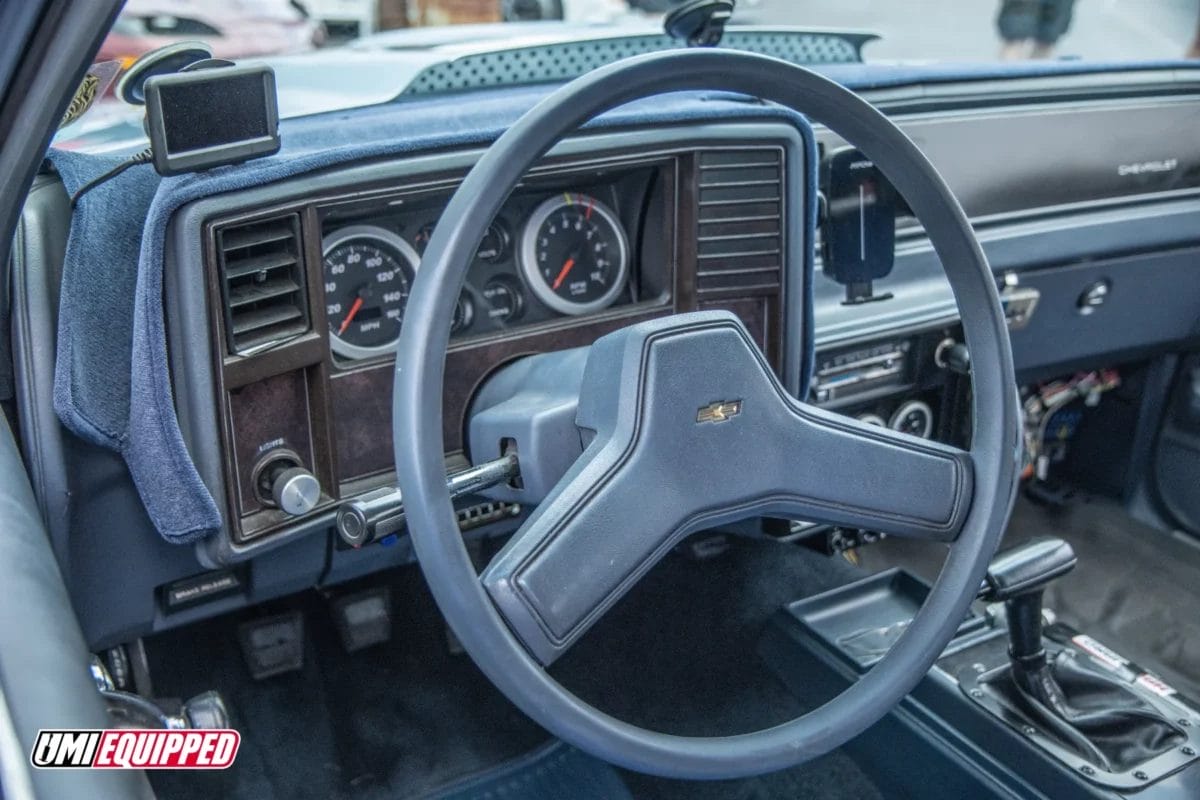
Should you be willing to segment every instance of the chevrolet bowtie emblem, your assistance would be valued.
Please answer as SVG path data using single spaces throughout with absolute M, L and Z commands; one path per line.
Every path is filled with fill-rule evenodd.
M 718 401 L 700 408 L 697 413 L 696 418 L 697 423 L 711 422 L 716 423 L 727 421 L 741 412 L 742 400 Z

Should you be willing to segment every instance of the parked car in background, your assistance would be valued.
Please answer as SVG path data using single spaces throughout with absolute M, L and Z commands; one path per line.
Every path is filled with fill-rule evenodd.
M 298 0 L 293 4 L 302 8 L 309 18 L 324 25 L 330 39 L 337 40 L 350 39 L 374 33 L 378 28 L 378 0 Z
M 639 4 L 622 0 L 502 0 L 501 9 L 503 21 L 510 21 L 562 20 L 576 22 L 587 22 L 610 21 L 627 14 Z M 658 0 L 664 6 L 667 0 Z
M 501 17 L 506 22 L 520 21 L 559 20 L 590 23 L 611 21 L 630 16 L 640 17 L 662 15 L 674 6 L 679 5 L 682 0 L 501 0 Z M 738 8 L 757 8 L 761 0 L 739 0 Z
M 217 57 L 232 58 L 302 52 L 314 49 L 326 40 L 325 28 L 301 7 L 286 0 L 207 0 L 203 4 L 182 0 L 129 0 L 101 47 L 100 60 L 122 60 L 126 66 L 143 53 L 178 41 L 199 40 L 209 44 Z

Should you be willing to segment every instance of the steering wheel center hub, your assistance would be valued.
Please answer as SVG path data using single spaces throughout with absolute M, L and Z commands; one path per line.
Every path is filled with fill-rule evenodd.
M 575 423 L 589 444 L 512 542 L 484 573 L 483 582 L 496 606 L 531 653 L 546 665 L 565 650 L 670 548 L 690 533 L 758 515 L 823 521 L 928 538 L 947 538 L 958 530 L 971 496 L 971 462 L 962 451 L 819 412 L 788 396 L 740 321 L 729 312 L 707 311 L 649 321 L 609 334 L 591 347 L 581 385 Z M 909 476 L 876 486 L 875 476 Z M 522 407 L 526 414 L 537 401 L 525 394 Z M 524 449 L 524 461 L 540 454 Z M 503 436 L 521 446 L 519 435 Z

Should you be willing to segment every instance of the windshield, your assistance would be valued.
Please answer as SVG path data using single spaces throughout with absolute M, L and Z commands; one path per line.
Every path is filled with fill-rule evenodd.
M 1165 60 L 1200 56 L 1197 40 L 1200 5 L 1194 0 L 761 0 L 739 4 L 737 17 L 745 22 L 867 29 L 882 37 L 864 50 L 868 59 L 983 61 L 1047 58 L 1064 58 L 1111 61 L 1138 60 Z
M 537 45 L 560 46 L 610 36 L 653 36 L 662 32 L 664 15 L 677 0 L 129 0 L 98 54 L 108 80 L 84 112 L 74 113 L 55 142 L 60 147 L 95 151 L 125 150 L 144 141 L 140 109 L 117 100 L 116 81 L 142 54 L 185 41 L 202 41 L 218 59 L 266 61 L 276 72 L 281 116 L 288 117 L 385 102 L 408 90 L 424 69 L 471 54 Z M 732 24 L 873 34 L 861 47 L 861 59 L 870 62 L 986 62 L 1059 59 L 1099 61 L 1163 61 L 1200 57 L 1200 4 L 1194 0 L 737 0 Z

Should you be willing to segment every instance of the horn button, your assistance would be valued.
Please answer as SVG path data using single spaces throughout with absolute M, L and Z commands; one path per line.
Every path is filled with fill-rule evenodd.
M 753 516 L 782 516 L 856 525 L 929 538 L 952 539 L 969 504 L 969 461 L 963 452 L 840 417 L 801 404 L 787 395 L 739 320 L 726 312 L 696 312 L 635 325 L 602 338 L 591 347 L 577 385 L 565 377 L 564 358 L 583 364 L 582 354 L 535 356 L 521 368 L 526 379 L 544 371 L 559 393 L 548 392 L 546 407 L 536 410 L 528 381 L 508 381 L 525 387 L 507 401 L 493 400 L 472 422 L 472 442 L 482 429 L 489 441 L 499 441 L 495 410 L 507 406 L 509 420 L 543 420 L 539 430 L 516 435 L 525 484 L 552 484 L 535 512 L 481 576 L 489 595 L 531 652 L 545 665 L 554 660 L 672 546 L 690 533 Z M 544 447 L 565 442 L 583 452 L 567 466 L 560 452 L 545 452 Z M 564 398 L 578 385 L 578 405 L 572 421 Z M 538 471 L 541 463 L 564 464 L 559 476 Z M 891 486 L 884 478 L 899 471 L 906 476 Z

